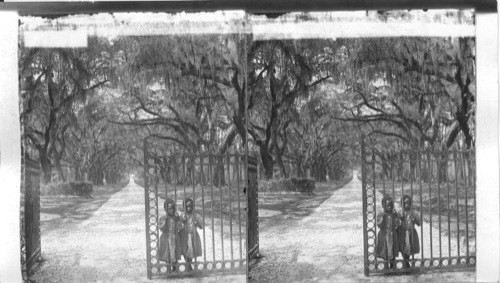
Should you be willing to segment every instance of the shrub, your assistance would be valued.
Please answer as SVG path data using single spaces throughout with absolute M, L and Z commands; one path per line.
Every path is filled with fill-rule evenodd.
M 315 181 L 312 179 L 302 178 L 304 179 L 290 178 L 285 179 L 273 179 L 265 181 L 264 179 L 259 182 L 259 191 L 266 192 L 296 192 L 312 194 L 315 187 Z
M 70 189 L 70 187 L 68 183 L 60 182 L 53 182 L 55 183 L 43 184 L 40 187 L 40 193 L 43 195 L 62 195 L 67 193 Z
M 86 182 L 70 182 L 69 184 L 71 188 L 71 191 L 73 195 L 77 195 L 81 197 L 83 196 L 87 197 L 91 197 L 91 195 L 93 191 L 93 187 L 92 183 Z
M 271 179 L 271 180 L 264 181 L 266 180 L 261 180 L 259 184 L 259 190 L 265 192 L 273 192 L 286 191 L 290 189 L 291 188 L 287 188 L 287 184 L 286 179 Z
M 93 187 L 92 183 L 84 182 L 57 182 L 51 183 L 45 185 L 41 185 L 40 189 L 41 195 L 73 195 L 90 197 L 93 191 Z
M 292 178 L 291 180 L 295 187 L 297 192 L 311 194 L 313 194 L 313 190 L 315 189 L 315 180 L 306 178 L 300 179 Z
M 66 195 L 70 195 L 74 193 L 72 193 L 72 188 L 69 183 L 62 183 L 61 186 L 61 190 L 60 194 Z

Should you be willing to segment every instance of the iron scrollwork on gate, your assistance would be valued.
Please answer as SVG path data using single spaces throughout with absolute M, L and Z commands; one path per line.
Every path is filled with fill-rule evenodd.
M 146 240 L 147 258 L 147 278 L 174 277 L 182 276 L 191 273 L 201 273 L 219 271 L 224 271 L 232 273 L 244 273 L 247 264 L 246 257 L 246 198 L 243 191 L 244 185 L 245 156 L 237 153 L 217 154 L 208 153 L 180 154 L 165 156 L 152 152 L 146 140 L 144 146 L 144 172 Z M 199 254 L 195 251 L 191 262 L 187 261 L 191 258 L 186 256 L 186 250 L 182 249 L 182 255 L 177 262 L 162 259 L 160 255 L 161 240 L 160 219 L 166 215 L 164 204 L 167 198 L 175 203 L 179 218 L 179 222 L 183 223 L 183 229 L 188 229 L 189 218 L 183 201 L 187 198 L 192 199 L 194 204 L 194 213 L 197 213 L 201 228 L 194 229 L 199 235 L 179 240 L 182 246 L 187 241 L 192 241 L 194 249 L 200 249 Z M 181 230 L 178 237 L 187 237 L 185 233 Z
M 364 275 L 422 270 L 441 269 L 463 269 L 476 268 L 476 232 L 475 157 L 475 150 L 423 150 L 415 149 L 395 151 L 389 150 L 366 149 L 363 139 L 361 143 L 362 167 L 363 218 L 364 254 Z M 412 243 L 416 248 L 409 253 L 405 248 L 405 253 L 409 255 L 409 259 L 405 261 L 400 247 L 394 262 L 377 257 L 376 248 L 380 229 L 377 224 L 377 215 L 383 211 L 381 201 L 384 196 L 391 197 L 394 201 L 396 210 L 401 218 L 410 213 L 402 210 L 400 203 L 403 195 L 411 196 L 412 202 L 412 211 L 422 224 L 414 226 L 417 235 Z M 400 236 L 399 243 L 410 240 Z

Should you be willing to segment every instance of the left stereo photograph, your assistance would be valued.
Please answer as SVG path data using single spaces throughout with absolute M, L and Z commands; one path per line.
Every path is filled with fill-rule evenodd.
M 249 177 L 256 178 L 256 174 L 248 174 L 248 167 L 256 168 L 254 162 L 247 155 L 246 120 L 247 98 L 246 53 L 251 40 L 245 24 L 245 13 L 240 11 L 220 11 L 207 13 L 124 13 L 41 17 L 21 16 L 19 28 L 19 83 L 22 156 L 21 211 L 21 256 L 23 279 L 27 282 L 146 282 L 156 278 L 167 278 L 178 281 L 246 282 L 247 256 L 258 244 L 258 231 L 248 231 L 250 183 Z M 247 234 L 252 234 L 252 245 L 247 245 Z

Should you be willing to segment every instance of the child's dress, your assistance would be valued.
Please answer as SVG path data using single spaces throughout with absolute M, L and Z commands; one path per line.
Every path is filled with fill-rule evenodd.
M 386 260 L 391 260 L 395 259 L 398 255 L 399 251 L 399 243 L 398 234 L 396 230 L 400 223 L 397 213 L 388 213 L 384 211 L 384 212 L 377 215 L 377 226 L 380 228 L 377 236 L 376 247 L 375 252 L 377 257 L 382 258 Z
M 408 211 L 404 214 L 400 213 L 401 225 L 398 229 L 398 233 L 400 238 L 399 248 L 402 254 L 407 255 L 411 255 L 416 254 L 420 252 L 419 237 L 415 228 L 415 224 L 420 225 L 420 218 L 418 214 L 412 211 Z M 414 220 L 412 222 L 411 218 L 413 216 Z
M 182 216 L 181 216 L 184 221 L 184 229 L 181 230 L 181 247 L 182 254 L 185 257 L 192 259 L 202 255 L 202 248 L 201 241 L 197 228 L 203 229 L 203 221 L 199 214 L 194 212 L 190 213 L 186 213 Z M 197 223 L 195 225 L 194 220 L 196 219 Z
M 168 263 L 174 263 L 181 259 L 181 249 L 179 233 L 178 231 L 182 228 L 182 224 L 178 216 L 172 216 L 168 215 L 160 217 L 160 231 L 161 229 L 160 243 L 159 256 L 160 260 L 166 261 Z

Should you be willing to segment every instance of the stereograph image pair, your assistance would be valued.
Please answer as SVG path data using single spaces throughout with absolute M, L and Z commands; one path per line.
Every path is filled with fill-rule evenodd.
M 177 282 L 235 282 L 454 281 L 475 281 L 476 253 L 476 164 L 475 160 L 476 72 L 475 14 L 472 10 L 300 12 L 269 16 L 233 11 L 202 13 L 122 13 L 47 17 L 20 16 L 19 35 L 19 95 L 22 142 L 21 250 L 24 280 L 31 282 L 149 282 L 165 279 Z

